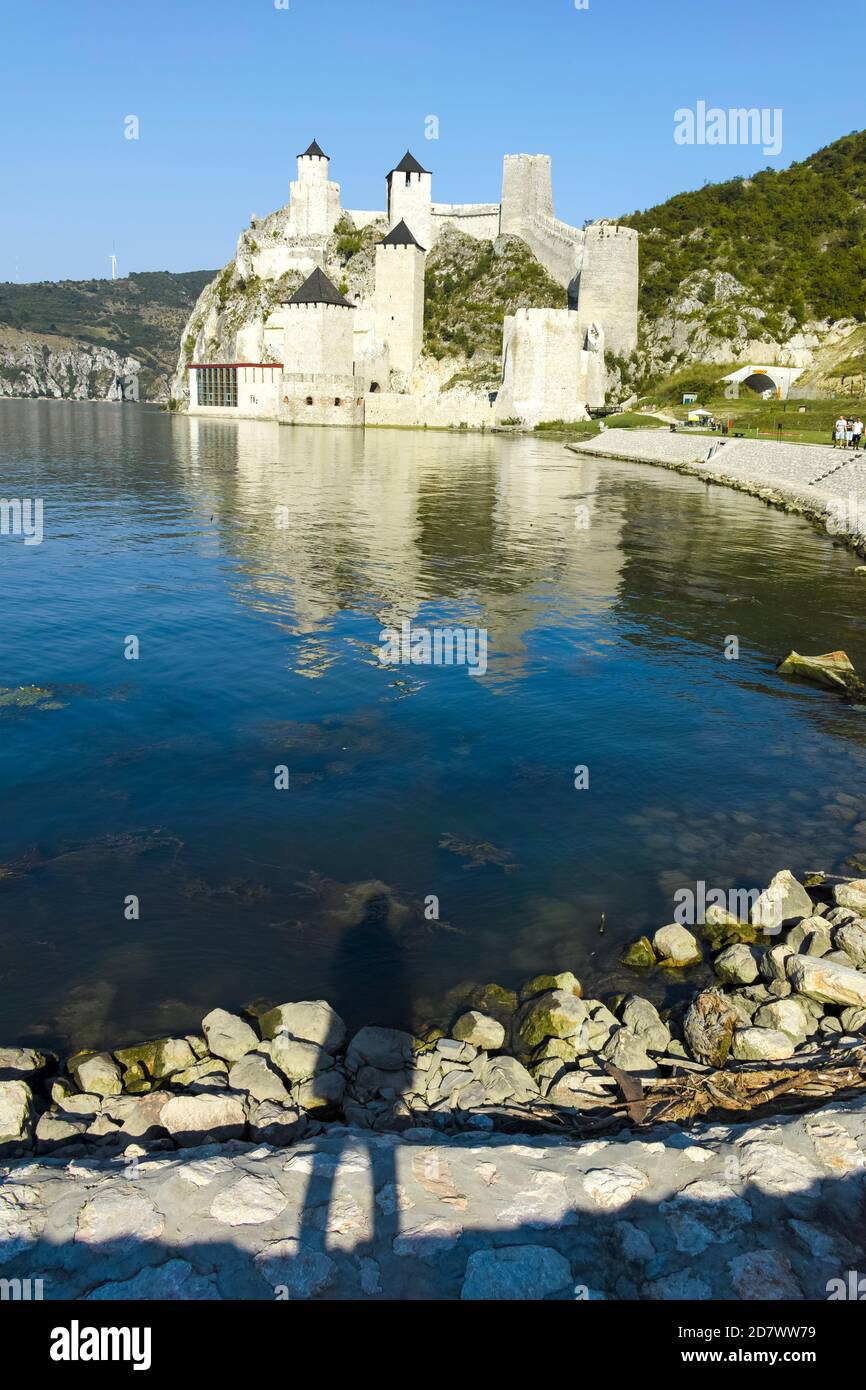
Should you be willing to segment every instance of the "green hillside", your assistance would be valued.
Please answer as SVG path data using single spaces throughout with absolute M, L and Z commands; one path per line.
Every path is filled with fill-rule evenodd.
M 683 279 L 701 269 L 721 269 L 735 276 L 771 314 L 787 310 L 799 325 L 809 319 L 866 318 L 866 130 L 845 137 L 784 170 L 770 170 L 676 196 L 654 208 L 617 219 L 641 232 L 641 307 L 649 321 L 661 314 Z
M 155 272 L 133 273 L 124 279 L 27 283 L 0 282 L 0 323 L 21 330 L 62 336 L 101 346 L 138 358 L 142 362 L 141 387 L 144 398 L 152 398 L 168 387 L 168 379 L 174 371 L 182 329 L 201 291 L 217 272 L 195 271 L 185 273 Z

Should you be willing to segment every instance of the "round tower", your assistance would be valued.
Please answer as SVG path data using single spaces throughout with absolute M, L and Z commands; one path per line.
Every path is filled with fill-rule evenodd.
M 295 236 L 329 236 L 340 217 L 340 185 L 329 180 L 329 158 L 314 139 L 305 152 L 297 156 L 297 179 L 290 184 L 290 199 L 291 233 Z

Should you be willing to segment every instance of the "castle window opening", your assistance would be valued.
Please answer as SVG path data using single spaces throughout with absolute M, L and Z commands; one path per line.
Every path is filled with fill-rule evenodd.
M 380 391 L 380 384 L 377 381 L 371 382 L 370 389 L 370 393 L 375 393 Z
M 341 398 L 337 397 L 336 397 L 334 401 L 334 405 L 338 407 L 342 404 Z
M 237 378 L 237 367 L 211 366 L 197 369 L 197 380 L 198 402 L 199 406 L 236 407 L 238 403 Z
M 312 406 L 314 402 L 313 401 L 313 397 L 309 396 L 306 399 L 306 405 L 308 406 Z

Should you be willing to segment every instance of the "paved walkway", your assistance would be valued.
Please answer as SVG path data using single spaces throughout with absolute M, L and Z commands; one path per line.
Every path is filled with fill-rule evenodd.
M 831 1104 L 810 1114 L 751 1126 L 701 1125 L 686 1133 L 668 1126 L 584 1143 L 468 1133 L 454 1139 L 423 1129 L 396 1135 L 334 1127 L 289 1149 L 235 1144 L 118 1158 L 21 1159 L 0 1168 L 0 1279 L 42 1280 L 45 1299 L 397 1298 L 827 1299 L 829 1282 L 866 1267 L 866 1099 Z
M 657 430 L 611 429 L 587 441 L 566 446 L 575 452 L 612 457 L 618 460 L 654 464 L 712 479 L 819 520 L 829 520 L 833 534 L 845 537 L 866 551 L 866 453 L 849 452 L 818 445 L 801 445 L 744 439 L 723 439 Z M 709 462 L 706 457 L 713 447 L 717 450 Z

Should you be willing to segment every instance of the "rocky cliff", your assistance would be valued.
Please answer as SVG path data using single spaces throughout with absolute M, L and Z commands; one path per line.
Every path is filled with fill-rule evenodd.
M 136 358 L 119 354 L 113 350 L 58 336 L 25 332 L 0 325 L 0 396 L 13 397 L 119 401 L 125 399 L 138 399 L 138 378 L 141 364 Z

